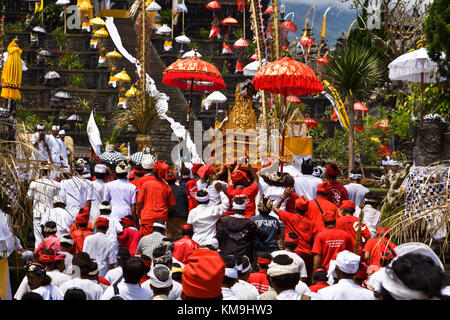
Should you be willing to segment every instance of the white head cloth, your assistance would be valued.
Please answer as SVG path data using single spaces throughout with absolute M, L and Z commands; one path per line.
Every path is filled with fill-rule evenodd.
M 66 134 L 65 130 L 60 130 L 58 133 L 61 135 L 65 135 Z
M 236 210 L 245 210 L 246 208 L 246 203 L 244 202 L 243 204 L 239 204 L 234 201 L 233 202 L 233 209 Z
M 381 285 L 389 292 L 391 296 L 397 300 L 425 300 L 429 299 L 429 296 L 418 290 L 409 289 L 400 279 L 399 280 L 393 271 L 388 266 L 381 281 Z M 401 256 L 412 253 L 424 255 L 430 257 L 434 261 L 435 265 L 444 270 L 443 264 L 430 247 L 423 243 L 415 242 L 411 242 L 399 245 L 394 249 L 397 255 L 392 261 L 389 266 L 392 266 L 393 262 L 397 260 Z
M 117 171 L 115 172 L 119 174 L 128 172 L 128 166 L 123 162 L 122 162 L 117 165 L 115 170 Z
M 110 204 L 109 205 L 105 205 L 101 204 L 99 206 L 99 210 L 111 210 L 112 208 Z
M 197 195 L 196 196 L 196 200 L 199 202 L 205 202 L 210 200 L 210 197 L 208 193 L 206 193 L 206 195 L 202 197 L 201 197 Z
M 269 276 L 274 277 L 288 274 L 299 273 L 299 265 L 293 259 L 289 257 L 292 261 L 293 262 L 288 265 L 282 265 L 277 263 L 272 260 L 268 267 L 268 271 L 267 272 Z M 282 256 L 280 255 L 282 254 L 278 255 L 276 256 Z
M 59 131 L 59 126 L 53 126 L 52 129 L 52 131 Z
M 361 180 L 363 178 L 362 174 L 360 174 L 350 173 L 349 178 L 352 180 Z
M 95 165 L 95 167 L 94 172 L 97 173 L 106 173 L 107 169 L 105 165 L 101 164 L 99 164 Z
M 153 157 L 149 155 L 145 155 L 143 158 L 141 165 L 142 165 L 142 168 L 148 170 L 153 169 L 155 161 L 154 161 Z
M 355 274 L 358 272 L 360 261 L 360 256 L 353 253 L 347 250 L 346 250 L 339 252 L 336 257 L 336 266 L 343 272 L 349 274 Z
M 166 229 L 166 225 L 164 224 L 160 224 L 162 223 L 155 222 L 154 224 L 153 222 L 153 227 L 159 227 L 165 229 Z
M 229 278 L 236 279 L 238 279 L 238 270 L 236 266 L 233 268 L 225 268 L 225 276 Z
M 37 130 L 44 130 L 45 128 L 45 126 L 43 125 L 37 125 L 36 129 L 37 127 Z
M 172 274 L 170 270 L 167 266 L 160 264 L 151 267 L 149 274 L 150 280 L 150 284 L 155 287 L 158 288 L 167 288 L 171 286 L 173 282 L 172 278 Z M 156 268 L 166 269 L 169 273 L 169 277 L 166 281 L 162 281 L 157 278 L 154 272 L 155 267 Z

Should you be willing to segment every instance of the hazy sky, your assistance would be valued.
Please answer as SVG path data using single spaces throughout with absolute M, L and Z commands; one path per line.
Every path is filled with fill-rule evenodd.
M 321 6 L 333 6 L 338 7 L 344 9 L 348 9 L 351 3 L 351 1 L 347 1 L 346 3 L 343 3 L 339 0 L 279 0 L 279 4 L 288 3 L 301 3 L 309 5 L 314 5 L 318 7 Z

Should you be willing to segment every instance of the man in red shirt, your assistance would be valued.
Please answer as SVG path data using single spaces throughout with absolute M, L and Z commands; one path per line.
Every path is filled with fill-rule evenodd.
M 258 185 L 257 184 L 258 178 L 254 169 L 250 164 L 247 158 L 246 159 L 247 166 L 253 179 L 252 184 L 244 171 L 240 170 L 241 165 L 239 163 L 231 174 L 229 166 L 228 168 L 228 183 L 227 194 L 230 199 L 231 204 L 234 198 L 242 198 L 245 200 L 246 206 L 245 214 L 243 215 L 245 218 L 249 218 L 255 215 L 256 207 L 255 199 L 259 191 Z M 233 211 L 231 207 L 224 216 L 232 215 Z
M 200 164 L 193 164 L 192 169 L 191 168 L 193 178 L 186 183 L 186 189 L 188 200 L 188 208 L 189 212 L 198 205 L 197 201 L 196 200 L 196 195 L 198 191 L 197 184 L 198 178 L 199 180 L 198 173 L 197 175 L 199 169 L 204 165 Z
M 331 163 L 326 169 L 326 176 L 328 180 L 329 184 L 329 188 L 328 199 L 330 201 L 339 207 L 340 207 L 343 200 L 349 200 L 348 193 L 346 189 L 343 185 L 336 181 L 336 179 L 339 174 L 339 168 L 335 163 Z
M 193 230 L 193 226 L 190 224 L 186 224 L 181 226 L 182 238 L 174 242 L 174 246 L 173 257 L 185 265 L 187 258 L 192 252 L 200 247 L 196 242 L 192 240 Z
M 144 157 L 141 164 L 143 169 L 143 176 L 138 179 L 133 183 L 136 187 L 136 191 L 137 195 L 140 190 L 145 182 L 151 180 L 151 177 L 154 176 L 153 170 L 155 163 L 152 157 L 150 156 L 144 156 Z
M 135 227 L 135 222 L 131 216 L 121 218 L 120 222 L 124 230 L 116 236 L 120 244 L 120 248 L 125 248 L 129 251 L 131 256 L 134 256 L 137 248 L 137 246 L 141 237 L 139 231 Z
M 267 278 L 267 273 L 268 267 L 272 260 L 272 258 L 270 254 L 266 253 L 261 256 L 257 258 L 257 264 L 259 271 L 250 274 L 248 280 L 247 278 L 247 282 L 255 286 L 258 291 L 259 295 L 267 291 L 270 287 L 270 285 Z
M 325 182 L 318 184 L 317 189 L 316 198 L 310 201 L 308 205 L 308 210 L 304 215 L 315 223 L 319 231 L 322 231 L 325 227 L 324 228 L 323 216 L 326 211 L 333 212 L 336 220 L 339 217 L 338 208 L 335 204 L 327 200 L 328 195 L 330 191 L 329 186 L 329 182 L 325 181 Z
M 339 217 L 336 221 L 336 227 L 347 232 L 351 236 L 352 242 L 352 246 L 355 250 L 356 236 L 358 228 L 358 224 L 359 218 L 353 215 L 356 207 L 354 202 L 350 200 L 344 200 L 341 207 L 343 216 Z M 361 228 L 361 233 L 359 241 L 358 254 L 362 255 L 362 248 L 364 247 L 363 242 L 363 238 L 366 240 L 370 238 L 371 234 L 369 230 L 363 222 Z
M 290 188 L 286 188 L 282 196 L 273 207 L 273 210 L 285 224 L 285 241 L 287 241 L 289 233 L 294 233 L 298 235 L 297 245 L 295 252 L 304 260 L 309 280 L 312 276 L 313 258 L 311 251 L 315 238 L 319 231 L 313 221 L 305 216 L 310 201 L 303 195 L 298 198 L 295 203 L 296 209 L 295 213 L 284 211 L 279 209 L 284 200 L 290 195 Z
M 93 235 L 93 230 L 88 228 L 89 216 L 89 207 L 83 207 L 80 211 L 75 220 L 75 226 L 74 231 L 70 233 L 73 240 L 73 253 L 74 255 L 80 252 L 82 252 L 85 238 L 89 235 Z
M 176 202 L 173 191 L 163 178 L 169 169 L 170 166 L 159 160 L 154 165 L 153 174 L 148 181 L 143 184 L 138 195 L 137 206 L 137 213 L 139 218 L 141 238 L 142 237 L 152 233 L 153 222 L 157 220 L 164 220 L 167 225 L 168 219 L 168 214 L 169 210 L 176 205 Z
M 351 238 L 348 233 L 340 229 L 336 228 L 336 219 L 334 211 L 325 211 L 323 218 L 325 229 L 319 232 L 315 238 L 312 250 L 314 263 L 314 269 L 320 266 L 324 266 L 328 269 L 331 260 L 334 260 L 339 252 L 346 250 L 353 251 Z
M 391 255 L 395 257 L 396 255 L 394 250 L 397 246 L 395 244 L 389 241 L 390 232 L 388 227 L 378 227 L 376 234 L 377 238 L 372 238 L 368 239 L 364 247 L 363 251 L 364 257 L 364 261 L 368 265 L 375 265 L 381 267 L 380 260 L 383 256 L 387 256 Z

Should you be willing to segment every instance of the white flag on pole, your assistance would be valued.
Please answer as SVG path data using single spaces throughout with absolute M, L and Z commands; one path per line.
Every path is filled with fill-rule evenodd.
M 87 126 L 87 132 L 90 143 L 96 155 L 99 156 L 101 155 L 101 151 L 100 148 L 102 144 L 100 133 L 95 121 L 93 111 L 91 111 L 91 113 Z

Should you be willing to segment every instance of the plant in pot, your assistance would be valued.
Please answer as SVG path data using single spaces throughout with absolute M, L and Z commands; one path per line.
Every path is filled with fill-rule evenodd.
M 116 122 L 115 129 L 122 131 L 123 130 L 130 130 L 136 132 L 136 138 L 135 140 L 138 147 L 138 151 L 142 151 L 146 147 L 150 147 L 151 139 L 150 132 L 159 121 L 159 117 L 156 105 L 158 101 L 156 97 L 151 96 L 147 93 L 141 93 L 130 99 L 127 105 L 127 109 L 118 111 L 114 117 Z

